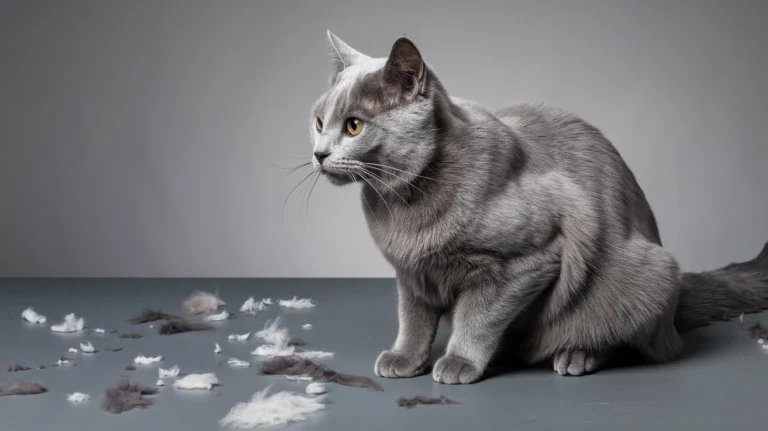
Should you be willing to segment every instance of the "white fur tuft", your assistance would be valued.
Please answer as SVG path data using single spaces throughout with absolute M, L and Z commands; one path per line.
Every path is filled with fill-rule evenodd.
M 134 363 L 144 365 L 156 363 L 162 362 L 163 358 L 162 356 L 151 357 L 147 357 L 140 354 L 140 355 L 134 358 Z
M 217 295 L 209 292 L 199 291 L 195 291 L 182 305 L 182 307 L 185 312 L 191 314 L 205 314 L 218 312 L 220 307 L 226 304 L 225 302 L 220 299 Z
M 333 357 L 333 353 L 320 351 L 306 351 L 289 344 L 290 338 L 288 329 L 281 326 L 282 320 L 280 315 L 273 320 L 267 321 L 263 330 L 258 331 L 255 335 L 269 343 L 260 346 L 251 352 L 251 355 L 269 357 L 298 355 L 307 358 L 319 359 Z
M 251 352 L 252 355 L 265 357 L 288 356 L 298 356 L 310 359 L 317 359 L 332 358 L 335 354 L 331 352 L 319 351 L 297 350 L 295 346 L 289 346 L 283 343 L 277 345 L 267 344 L 259 346 Z
M 251 334 L 251 332 L 247 332 L 249 333 L 241 334 L 231 334 L 228 336 L 228 340 L 233 341 L 244 341 L 249 339 Z
M 325 384 L 318 382 L 313 382 L 308 384 L 305 390 L 306 393 L 312 395 L 319 395 L 327 393 L 327 387 Z
M 204 374 L 189 374 L 175 381 L 173 384 L 176 389 L 191 390 L 211 390 L 214 386 L 218 384 L 218 379 L 214 373 L 206 373 Z
M 68 333 L 80 331 L 84 328 L 84 319 L 76 317 L 75 313 L 70 313 L 65 316 L 63 322 L 59 324 L 53 325 L 50 328 L 52 332 Z
M 60 358 L 55 364 L 54 362 L 54 366 L 63 367 L 73 366 L 75 364 L 71 361 L 72 360 Z
M 295 296 L 291 299 L 283 300 L 284 299 L 279 300 L 279 305 L 283 307 L 290 308 L 295 308 L 299 309 L 315 307 L 316 303 L 311 299 L 303 298 L 305 299 L 299 299 Z
M 251 365 L 249 362 L 245 361 L 235 358 L 229 358 L 227 362 L 230 366 L 235 367 L 250 367 Z
M 263 390 L 255 393 L 249 401 L 236 404 L 221 421 L 219 425 L 240 428 L 253 428 L 263 425 L 279 425 L 306 420 L 308 415 L 325 409 L 324 398 L 320 397 L 311 398 L 285 391 L 267 396 L 269 386 Z
M 220 313 L 216 314 L 209 315 L 204 318 L 204 320 L 209 321 L 221 321 L 229 319 L 232 315 L 225 310 L 222 310 Z
M 258 310 L 256 308 L 256 302 L 253 296 L 252 296 L 248 298 L 247 298 L 240 308 L 240 312 L 242 312 L 248 314 L 256 314 Z
M 74 403 L 80 403 L 85 402 L 91 399 L 91 396 L 87 394 L 78 392 L 77 392 L 72 393 L 67 395 L 67 400 Z
M 287 343 L 289 336 L 288 328 L 281 327 L 282 320 L 282 316 L 278 316 L 273 320 L 268 320 L 265 324 L 265 328 L 255 333 L 255 336 L 262 339 L 271 344 L 278 344 Z
M 174 365 L 174 366 L 168 369 L 159 368 L 158 370 L 158 374 L 160 379 L 167 378 L 173 378 L 177 377 L 181 369 L 177 366 L 179 365 Z
M 286 379 L 292 381 L 312 381 L 313 378 L 310 376 L 298 375 L 300 376 L 290 375 L 285 375 Z
M 259 301 L 255 301 L 254 297 L 249 297 L 243 304 L 240 309 L 241 312 L 252 315 L 256 315 L 260 311 L 265 310 L 267 306 L 272 304 L 272 300 L 268 298 L 263 299 Z
M 21 317 L 28 322 L 40 324 L 46 324 L 47 318 L 43 315 L 38 314 L 31 306 L 22 312 Z

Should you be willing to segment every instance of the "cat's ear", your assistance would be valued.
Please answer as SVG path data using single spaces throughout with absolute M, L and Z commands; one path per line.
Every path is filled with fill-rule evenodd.
M 337 75 L 346 68 L 356 63 L 371 58 L 354 49 L 329 30 L 327 30 L 328 43 L 330 56 L 333 67 L 333 72 L 332 81 L 334 81 L 336 76 Z
M 426 66 L 420 53 L 413 42 L 407 38 L 401 37 L 395 41 L 389 56 L 384 67 L 385 78 L 390 84 L 399 86 L 401 90 L 412 95 L 423 94 L 426 82 Z

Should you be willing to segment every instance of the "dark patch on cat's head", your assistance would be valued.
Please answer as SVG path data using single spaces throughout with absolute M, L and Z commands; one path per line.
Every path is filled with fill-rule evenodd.
M 426 65 L 420 53 L 414 44 L 408 39 L 403 37 L 398 39 L 394 44 L 384 66 L 380 69 L 357 78 L 343 103 L 338 103 L 334 114 L 338 117 L 344 116 L 351 112 L 360 112 L 365 118 L 370 119 L 413 100 L 417 97 L 425 95 L 428 72 Z

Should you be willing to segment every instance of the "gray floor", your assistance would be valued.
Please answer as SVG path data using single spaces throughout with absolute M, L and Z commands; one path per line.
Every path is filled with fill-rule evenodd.
M 245 401 L 255 392 L 273 384 L 273 390 L 292 389 L 303 391 L 304 384 L 289 382 L 282 376 L 268 377 L 258 375 L 255 369 L 232 369 L 219 363 L 231 356 L 256 362 L 248 353 L 259 343 L 253 339 L 245 343 L 227 342 L 226 335 L 261 329 L 266 320 L 280 314 L 295 336 L 303 338 L 314 348 L 336 352 L 329 365 L 344 372 L 372 375 L 373 362 L 380 350 L 392 342 L 396 329 L 394 280 L 330 280 L 0 280 L 0 356 L 5 363 L 50 364 L 81 340 L 90 340 L 97 348 L 124 347 L 124 351 L 75 356 L 79 366 L 3 374 L 0 382 L 37 378 L 50 389 L 46 394 L 23 397 L 0 397 L 0 429 L 17 431 L 47 429 L 69 430 L 219 430 L 218 422 L 236 402 Z M 470 386 L 445 386 L 434 383 L 429 376 L 399 380 L 379 379 L 386 391 L 378 392 L 332 385 L 328 409 L 288 428 L 296 430 L 400 430 L 423 429 L 456 430 L 582 430 L 737 429 L 741 431 L 765 429 L 765 389 L 768 353 L 746 334 L 735 321 L 699 330 L 685 337 L 688 356 L 670 365 L 613 369 L 582 378 L 563 378 L 548 370 L 525 370 L 499 376 Z M 146 326 L 133 327 L 125 321 L 147 305 L 177 312 L 183 299 L 195 289 L 217 290 L 234 312 L 247 296 L 285 298 L 294 296 L 315 298 L 319 306 L 306 310 L 290 310 L 274 306 L 253 319 L 241 316 L 219 324 L 216 332 L 159 336 Z M 125 374 L 150 386 L 157 380 L 157 366 L 147 366 L 131 373 L 123 370 L 137 354 L 165 356 L 164 368 L 177 363 L 185 372 L 216 372 L 223 385 L 210 392 L 180 392 L 169 386 L 162 388 L 153 407 L 117 415 L 102 412 L 99 408 L 104 389 Z M 138 329 L 146 337 L 128 341 L 109 334 L 54 334 L 47 328 L 71 311 L 86 318 L 86 326 L 127 331 Z M 464 403 L 456 406 L 421 406 L 409 410 L 395 406 L 397 397 L 419 394 L 432 395 L 444 394 Z M 21 321 L 20 312 L 29 305 L 49 318 L 48 325 L 36 326 Z M 91 393 L 95 398 L 83 405 L 71 405 L 64 397 L 72 391 Z M 211 352 L 216 341 L 225 349 L 220 356 Z M 767 314 L 747 316 L 747 320 L 768 319 Z M 300 326 L 312 322 L 313 330 L 303 331 Z M 441 330 L 440 343 L 444 345 L 446 332 Z

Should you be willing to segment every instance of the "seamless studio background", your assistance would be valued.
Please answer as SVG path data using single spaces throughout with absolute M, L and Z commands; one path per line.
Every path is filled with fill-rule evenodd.
M 768 140 L 764 131 L 768 109 L 767 2 L 759 0 L 547 1 L 534 0 L 451 2 L 439 1 L 244 1 L 150 0 L 50 1 L 0 0 L 0 276 L 81 277 L 390 277 L 394 274 L 369 237 L 355 187 L 333 188 L 320 179 L 306 208 L 298 188 L 282 211 L 284 198 L 303 175 L 284 176 L 287 168 L 310 160 L 309 108 L 326 87 L 329 74 L 325 30 L 329 29 L 366 54 L 385 57 L 397 36 L 410 36 L 454 96 L 476 100 L 492 110 L 517 101 L 545 101 L 573 111 L 599 127 L 617 147 L 636 174 L 655 211 L 666 247 L 676 254 L 685 270 L 703 269 L 753 257 L 768 237 Z

